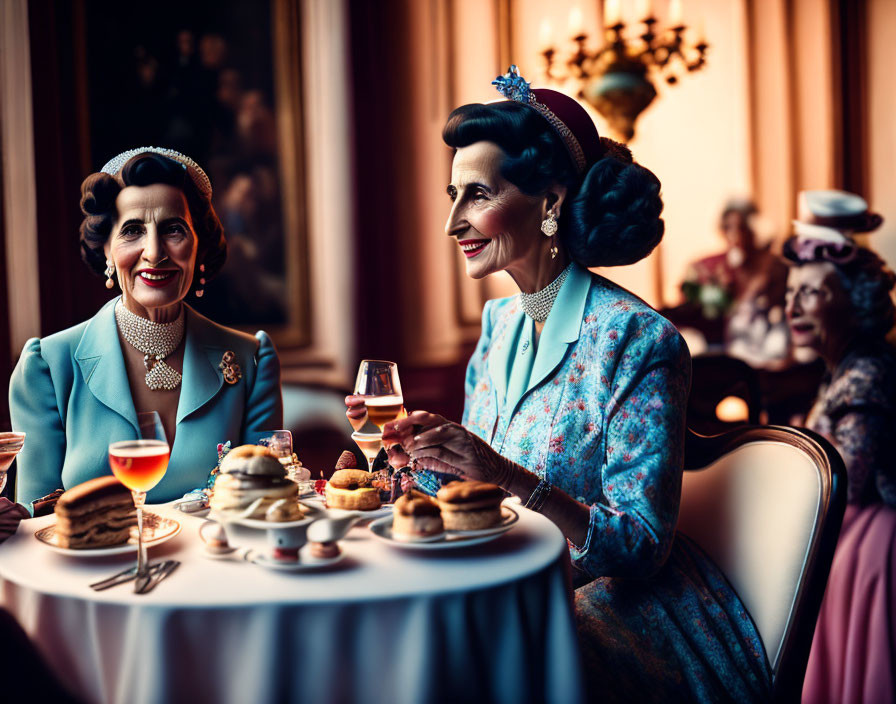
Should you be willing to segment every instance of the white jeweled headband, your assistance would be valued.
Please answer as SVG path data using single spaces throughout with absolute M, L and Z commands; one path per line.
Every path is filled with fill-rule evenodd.
M 492 83 L 503 96 L 509 100 L 528 104 L 543 116 L 549 123 L 561 139 L 580 174 L 586 170 L 587 164 L 586 157 L 581 145 L 576 137 L 566 124 L 549 108 L 537 100 L 535 94 L 530 89 L 530 84 L 519 73 L 517 65 L 511 65 L 507 73 L 496 78 Z
M 166 157 L 178 162 L 184 167 L 194 183 L 204 197 L 210 200 L 212 195 L 212 189 L 210 181 L 203 169 L 191 158 L 173 149 L 149 146 L 132 149 L 121 153 L 110 160 L 102 167 L 101 172 L 113 176 L 117 175 L 126 163 L 135 156 L 145 153 L 155 153 Z

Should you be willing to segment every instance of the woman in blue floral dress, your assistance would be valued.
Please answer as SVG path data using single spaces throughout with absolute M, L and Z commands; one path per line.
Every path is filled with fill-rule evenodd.
M 522 294 L 485 304 L 481 336 L 467 370 L 465 411 L 462 426 L 421 410 L 386 427 L 384 439 L 396 467 L 413 458 L 418 485 L 433 492 L 446 474 L 495 482 L 554 521 L 567 537 L 576 574 L 575 606 L 584 660 L 593 695 L 603 701 L 762 701 L 770 695 L 770 670 L 758 633 L 734 591 L 703 552 L 674 532 L 679 507 L 690 359 L 685 345 L 674 327 L 634 295 L 585 268 L 629 264 L 646 257 L 662 238 L 660 183 L 653 174 L 634 163 L 627 148 L 600 137 L 588 115 L 573 99 L 552 90 L 530 90 L 514 68 L 495 82 L 508 101 L 460 107 L 451 114 L 442 136 L 455 153 L 448 192 L 453 204 L 445 229 L 467 256 L 467 273 L 475 279 L 504 269 L 513 277 Z

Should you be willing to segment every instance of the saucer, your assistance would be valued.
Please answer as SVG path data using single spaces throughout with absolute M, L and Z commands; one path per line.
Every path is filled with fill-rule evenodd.
M 295 562 L 276 560 L 266 554 L 253 550 L 247 552 L 244 559 L 249 562 L 271 570 L 287 572 L 301 572 L 317 569 L 335 564 L 344 558 L 345 554 L 342 550 L 337 556 L 330 558 L 317 558 L 310 555 L 310 546 L 304 546 L 299 553 L 299 560 Z

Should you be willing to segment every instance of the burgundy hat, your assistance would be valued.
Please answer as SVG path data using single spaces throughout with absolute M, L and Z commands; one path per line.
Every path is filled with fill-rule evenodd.
M 492 83 L 505 98 L 527 104 L 540 113 L 550 124 L 564 143 L 580 175 L 603 156 L 604 151 L 596 126 L 584 108 L 573 98 L 563 93 L 550 89 L 530 89 L 530 84 L 521 77 L 517 65 L 511 65 L 507 73 L 496 78 Z
M 798 194 L 797 208 L 798 212 L 797 219 L 793 220 L 794 236 L 784 244 L 784 253 L 787 258 L 797 262 L 829 261 L 835 264 L 845 264 L 855 258 L 859 246 L 853 238 L 853 234 L 873 231 L 882 224 L 883 218 L 878 214 L 870 211 L 866 201 L 856 194 L 838 190 L 805 190 Z

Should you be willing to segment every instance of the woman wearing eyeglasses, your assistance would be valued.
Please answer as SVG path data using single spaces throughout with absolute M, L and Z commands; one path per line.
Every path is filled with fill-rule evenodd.
M 851 235 L 874 230 L 883 222 L 859 196 L 839 191 L 806 191 L 799 195 L 799 218 L 794 224 L 796 236 L 785 244 L 785 255 L 791 264 L 788 280 L 786 312 L 794 346 L 814 350 L 824 361 L 829 371 L 805 424 L 825 436 L 837 447 L 845 462 L 848 480 L 847 508 L 814 639 L 803 691 L 803 702 L 896 702 L 896 444 L 896 350 L 885 340 L 896 319 L 891 293 L 896 277 L 875 253 L 857 245 Z

